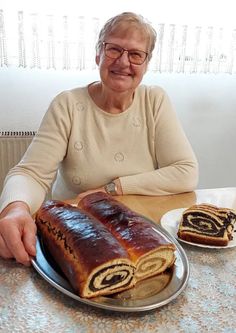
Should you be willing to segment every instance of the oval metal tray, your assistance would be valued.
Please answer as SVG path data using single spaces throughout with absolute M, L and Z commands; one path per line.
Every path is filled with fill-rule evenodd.
M 166 231 L 160 226 L 155 224 L 153 227 L 154 229 L 176 245 L 176 260 L 173 268 L 159 275 L 142 281 L 136 284 L 134 288 L 109 296 L 103 296 L 90 299 L 82 298 L 75 294 L 72 288 L 67 280 L 61 272 L 56 264 L 44 248 L 43 244 L 38 236 L 36 247 L 37 249 L 37 255 L 32 261 L 32 265 L 40 275 L 54 287 L 66 295 L 80 302 L 99 308 L 114 311 L 127 312 L 148 311 L 165 305 L 174 300 L 186 287 L 189 277 L 189 263 L 186 255 L 183 249 L 177 241 Z

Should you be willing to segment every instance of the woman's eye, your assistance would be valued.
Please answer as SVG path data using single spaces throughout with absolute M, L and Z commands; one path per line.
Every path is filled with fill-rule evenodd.
M 121 51 L 121 49 L 114 47 L 110 48 L 109 50 L 113 52 L 116 52 L 120 53 Z
M 130 52 L 130 55 L 135 58 L 142 58 L 142 54 L 139 52 Z

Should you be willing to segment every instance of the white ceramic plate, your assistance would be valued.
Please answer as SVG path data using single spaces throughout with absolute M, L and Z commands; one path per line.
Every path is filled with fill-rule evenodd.
M 181 208 L 179 209 L 175 209 L 170 211 L 163 215 L 160 222 L 163 228 L 165 229 L 174 237 L 179 241 L 199 247 L 208 248 L 228 248 L 235 247 L 236 245 L 236 233 L 234 233 L 234 239 L 230 241 L 229 242 L 227 246 L 219 246 L 200 244 L 186 241 L 179 238 L 178 239 L 177 233 L 179 225 L 183 211 L 188 208 Z
M 160 274 L 155 277 L 142 281 L 133 288 L 110 297 L 99 297 L 88 299 L 82 298 L 75 294 L 67 280 L 60 271 L 54 261 L 49 255 L 44 247 L 43 243 L 38 236 L 36 247 L 37 249 L 37 255 L 32 261 L 32 265 L 41 276 L 54 287 L 66 295 L 75 299 L 80 302 L 96 307 L 108 310 L 124 312 L 130 312 L 145 311 L 160 307 L 167 304 L 175 299 L 186 287 L 189 277 L 189 263 L 185 252 L 178 242 L 159 225 L 153 225 L 154 229 L 168 240 L 172 242 L 176 245 L 176 252 L 175 250 L 176 260 L 172 272 Z

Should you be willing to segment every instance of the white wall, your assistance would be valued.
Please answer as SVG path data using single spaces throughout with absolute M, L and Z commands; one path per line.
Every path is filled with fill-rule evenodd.
M 223 187 L 236 186 L 236 156 L 235 152 L 236 136 L 235 126 L 236 122 L 236 76 L 224 74 L 211 75 L 201 74 L 169 74 L 147 73 L 144 79 L 144 83 L 160 85 L 167 91 L 176 109 L 183 126 L 199 160 L 200 168 L 200 177 L 199 188 Z M 55 95 L 63 90 L 86 84 L 99 78 L 97 72 L 81 72 L 16 69 L 0 69 L 0 131 L 12 130 L 17 131 L 26 131 L 37 130 L 41 120 L 51 100 Z
M 166 89 L 170 96 L 181 120 L 186 133 L 194 149 L 199 161 L 200 167 L 200 178 L 199 187 L 202 188 L 236 186 L 236 155 L 235 151 L 236 139 L 236 75 L 232 76 L 228 75 L 171 75 L 162 75 L 160 80 L 162 86 Z
M 44 114 L 54 96 L 63 90 L 70 89 L 77 86 L 85 84 L 97 79 L 97 72 L 77 72 L 49 70 L 21 69 L 10 68 L 8 69 L 0 69 L 0 109 L 1 113 L 0 118 L 0 130 L 33 130 L 37 129 Z

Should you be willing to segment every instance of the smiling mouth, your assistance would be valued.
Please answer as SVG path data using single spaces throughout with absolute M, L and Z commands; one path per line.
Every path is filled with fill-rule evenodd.
M 128 73 L 124 73 L 116 71 L 111 71 L 111 73 L 115 75 L 127 77 L 132 75 Z

